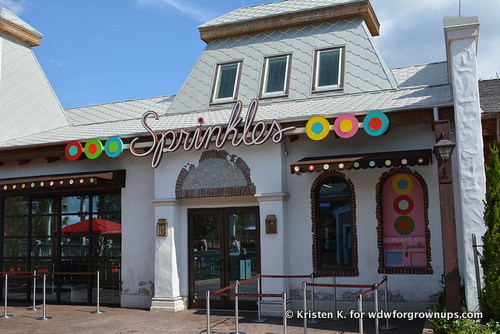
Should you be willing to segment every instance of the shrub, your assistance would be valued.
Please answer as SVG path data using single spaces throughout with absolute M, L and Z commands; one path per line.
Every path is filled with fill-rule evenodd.
M 483 270 L 483 280 L 484 285 L 480 295 L 480 303 L 485 322 L 489 320 L 496 321 L 500 321 L 500 258 L 499 254 L 500 246 L 500 163 L 498 159 L 498 147 L 490 147 L 492 155 L 489 165 L 486 166 L 486 177 L 488 185 L 486 193 L 486 198 L 484 202 L 485 207 L 484 212 L 484 219 L 487 229 L 483 237 L 483 254 L 481 258 L 481 263 Z

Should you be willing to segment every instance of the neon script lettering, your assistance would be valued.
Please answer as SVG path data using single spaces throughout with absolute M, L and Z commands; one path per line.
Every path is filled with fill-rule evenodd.
M 151 135 L 153 142 L 152 146 L 144 153 L 139 153 L 135 147 L 139 138 L 134 138 L 130 144 L 130 150 L 133 155 L 141 157 L 153 154 L 151 168 L 156 168 L 161 161 L 164 153 L 174 152 L 182 146 L 185 151 L 193 149 L 198 150 L 202 148 L 207 150 L 214 136 L 215 148 L 222 148 L 232 133 L 231 143 L 235 147 L 244 144 L 247 146 L 264 144 L 270 137 L 274 143 L 278 143 L 282 141 L 284 133 L 295 129 L 295 126 L 283 128 L 277 120 L 273 120 L 270 125 L 262 120 L 254 124 L 254 120 L 259 106 L 259 100 L 253 99 L 249 107 L 245 119 L 241 118 L 242 102 L 238 100 L 234 106 L 227 125 L 225 129 L 221 125 L 209 126 L 204 128 L 200 126 L 191 132 L 183 128 L 179 131 L 169 130 L 163 132 L 159 135 L 148 125 L 146 121 L 149 116 L 153 116 L 157 120 L 160 118 L 156 112 L 150 111 L 143 114 L 141 122 L 143 126 Z

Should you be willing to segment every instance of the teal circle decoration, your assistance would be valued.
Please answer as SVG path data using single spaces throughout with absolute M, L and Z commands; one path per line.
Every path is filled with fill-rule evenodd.
M 318 122 L 312 125 L 311 130 L 314 134 L 318 135 L 322 132 L 324 128 L 322 124 Z
M 363 123 L 363 127 L 366 133 L 372 136 L 379 136 L 383 134 L 387 131 L 389 124 L 389 120 L 385 114 L 380 111 L 372 111 L 364 118 Z M 380 124 L 379 128 L 374 128 L 369 124 L 372 123 Z M 371 122 L 372 120 L 376 121 L 378 122 Z
M 104 149 L 105 149 L 105 152 L 109 157 L 114 158 L 120 156 L 123 151 L 124 147 L 124 145 L 122 141 L 119 137 L 111 137 L 106 141 Z

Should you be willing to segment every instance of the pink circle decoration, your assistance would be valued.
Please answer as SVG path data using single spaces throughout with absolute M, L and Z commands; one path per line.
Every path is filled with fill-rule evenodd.
M 201 125 L 202 125 L 206 122 L 205 121 L 204 117 L 199 117 L 198 119 L 198 123 Z
M 353 136 L 357 133 L 359 126 L 358 121 L 354 115 L 346 113 L 348 114 L 343 114 L 338 117 L 337 118 L 334 123 L 334 130 L 337 135 L 342 138 L 349 138 Z

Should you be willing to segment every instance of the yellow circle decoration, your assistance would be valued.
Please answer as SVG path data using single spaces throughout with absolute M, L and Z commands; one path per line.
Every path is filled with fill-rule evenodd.
M 404 174 L 399 174 L 401 175 L 396 176 L 393 181 L 392 184 L 393 190 L 397 193 L 403 195 L 408 193 L 412 190 L 413 186 L 413 182 L 409 176 Z
M 353 125 L 351 121 L 346 119 L 344 120 L 342 120 L 340 124 L 340 129 L 344 132 L 350 132 L 353 127 Z
M 313 117 L 307 122 L 306 127 L 306 133 L 309 137 L 310 139 L 315 140 L 321 140 L 325 138 L 328 134 L 330 131 L 330 124 L 324 117 L 318 116 L 314 116 L 316 117 Z

